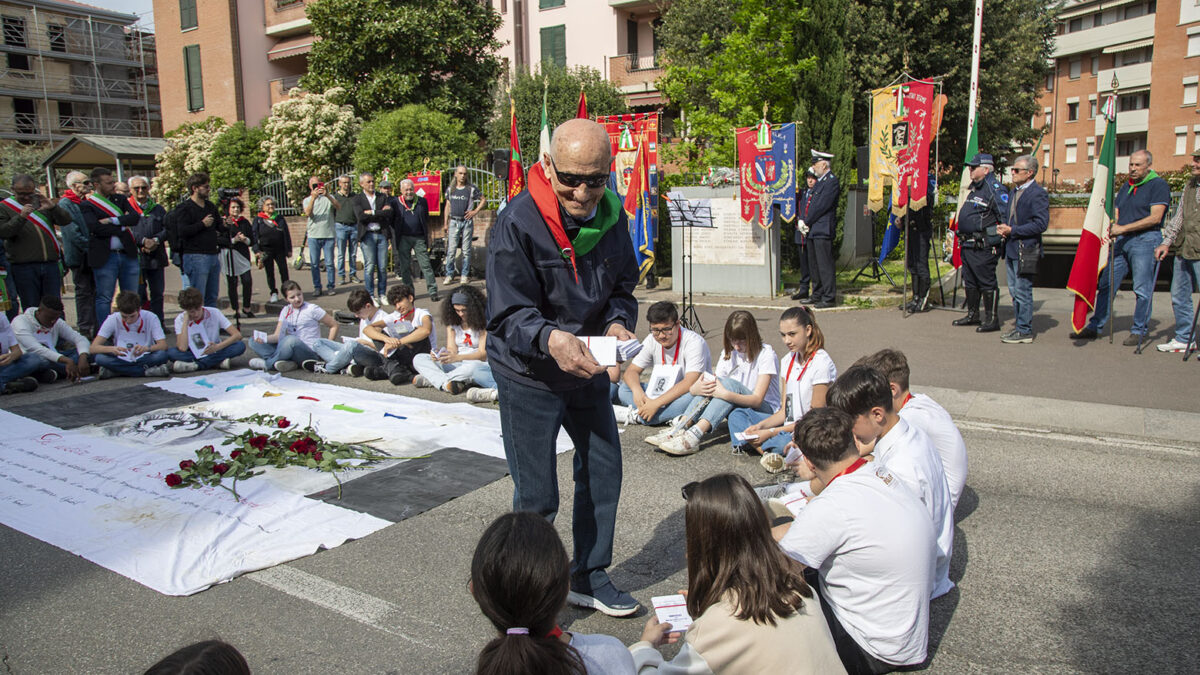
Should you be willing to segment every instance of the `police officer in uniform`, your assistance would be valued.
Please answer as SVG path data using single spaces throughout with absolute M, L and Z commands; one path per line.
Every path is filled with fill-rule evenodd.
M 956 326 L 977 325 L 976 332 L 993 332 L 999 330 L 998 311 L 999 292 L 996 273 L 1002 239 L 996 230 L 999 224 L 1006 222 L 1009 195 L 993 173 L 994 166 L 992 155 L 979 152 L 969 161 L 971 190 L 961 209 L 958 222 L 958 234 L 961 244 L 962 270 L 967 303 L 967 315 L 952 322 Z M 981 323 L 979 310 L 982 299 L 984 315 Z

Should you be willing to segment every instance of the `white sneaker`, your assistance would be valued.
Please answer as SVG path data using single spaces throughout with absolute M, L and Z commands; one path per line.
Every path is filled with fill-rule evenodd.
M 1170 341 L 1157 345 L 1157 350 L 1166 353 L 1179 353 L 1185 351 L 1187 348 L 1187 344 L 1173 337 Z M 1196 346 L 1194 342 L 1191 349 L 1195 350 Z
M 98 369 L 98 379 L 103 380 L 112 378 L 118 375 L 113 371 L 103 366 Z
M 433 384 L 426 376 L 418 374 L 414 378 L 412 382 L 415 387 L 422 388 L 432 388 Z
M 641 424 L 642 420 L 638 414 L 635 406 L 613 405 L 614 416 L 617 422 L 624 425 L 637 424 Z
M 683 434 L 687 430 L 673 423 L 664 429 L 644 439 L 645 442 L 656 447 L 662 447 L 664 443 Z
M 231 359 L 227 358 L 222 360 L 219 365 L 219 369 L 224 370 L 229 370 L 231 367 Z
M 467 275 L 463 275 L 460 279 L 460 283 L 463 284 L 467 284 L 469 283 L 469 279 Z
M 454 277 L 451 275 L 447 275 L 444 280 L 444 284 L 447 285 L 452 285 L 454 281 Z
M 278 372 L 289 372 L 295 370 L 299 367 L 294 361 L 288 360 L 279 360 L 275 362 L 274 368 Z
M 785 457 L 780 454 L 772 452 L 766 452 L 760 459 L 761 466 L 771 474 L 782 472 L 786 467 Z
M 270 302 L 274 303 L 279 301 L 279 298 L 278 293 L 272 293 L 269 298 L 269 302 Z
M 700 450 L 700 443 L 702 435 L 693 428 L 666 441 L 659 446 L 664 453 L 675 456 L 685 456 L 693 454 Z
M 265 371 L 266 367 L 265 360 L 262 358 L 251 358 L 248 363 L 249 369 Z
M 182 361 L 175 361 L 171 364 L 173 372 L 178 373 L 186 373 L 193 372 L 199 369 L 198 364 L 194 362 Z
M 159 365 L 148 368 L 143 372 L 146 377 L 168 377 L 170 374 L 170 367 L 166 364 Z
M 483 403 L 498 401 L 498 391 L 494 388 L 476 388 L 469 389 L 466 393 L 466 398 L 469 402 L 476 403 Z

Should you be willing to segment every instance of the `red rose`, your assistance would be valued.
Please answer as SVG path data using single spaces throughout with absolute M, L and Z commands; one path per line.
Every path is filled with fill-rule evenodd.
M 175 487 L 180 485 L 183 481 L 182 477 L 175 473 L 171 473 L 166 475 L 165 480 L 166 484 L 171 487 Z
M 218 463 L 213 465 L 213 471 L 218 474 L 223 474 L 227 472 L 229 468 L 226 464 L 222 463 Z
M 191 469 L 195 466 L 195 462 L 192 460 L 184 460 L 179 463 L 180 469 L 185 470 Z
M 278 428 L 282 429 L 287 428 L 291 425 L 291 422 L 285 418 L 280 418 L 277 423 Z
M 321 462 L 323 458 L 323 453 L 319 451 L 312 452 L 312 457 L 316 462 Z
M 234 450 L 230 455 L 231 459 L 237 459 L 242 453 L 242 451 L 238 450 Z
M 262 450 L 267 445 L 269 438 L 263 434 L 249 439 L 248 444 L 252 447 L 258 450 Z

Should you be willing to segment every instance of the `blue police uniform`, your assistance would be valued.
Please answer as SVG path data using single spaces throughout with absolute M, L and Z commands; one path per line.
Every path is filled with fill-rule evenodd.
M 1002 240 L 996 227 L 1007 220 L 1009 196 L 1007 191 L 992 172 L 981 180 L 972 183 L 970 192 L 961 208 L 958 221 L 958 235 L 960 239 L 963 278 L 967 299 L 967 315 L 953 322 L 954 325 L 977 325 L 977 332 L 990 332 L 999 330 L 998 313 L 998 286 L 996 272 Z M 968 166 L 992 166 L 992 156 L 980 153 L 972 159 Z M 981 299 L 984 307 L 982 323 L 978 312 Z

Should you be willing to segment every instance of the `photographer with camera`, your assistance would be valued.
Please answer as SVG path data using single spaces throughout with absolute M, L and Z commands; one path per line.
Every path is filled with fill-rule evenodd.
M 314 290 L 317 295 L 334 295 L 336 269 L 334 255 L 336 238 L 334 216 L 340 204 L 335 196 L 329 193 L 325 184 L 317 176 L 311 176 L 308 183 L 310 194 L 303 201 L 303 212 L 307 219 L 307 229 L 306 234 Z M 320 265 L 323 253 L 328 282 L 323 292 L 320 276 Z
M 203 293 L 205 306 L 217 306 L 219 294 L 221 270 L 218 254 L 221 248 L 229 248 L 230 242 L 224 221 L 216 205 L 209 201 L 210 190 L 208 174 L 201 172 L 188 177 L 186 184 L 190 197 L 181 203 L 176 212 L 179 251 L 182 257 L 182 266 L 191 286 Z

